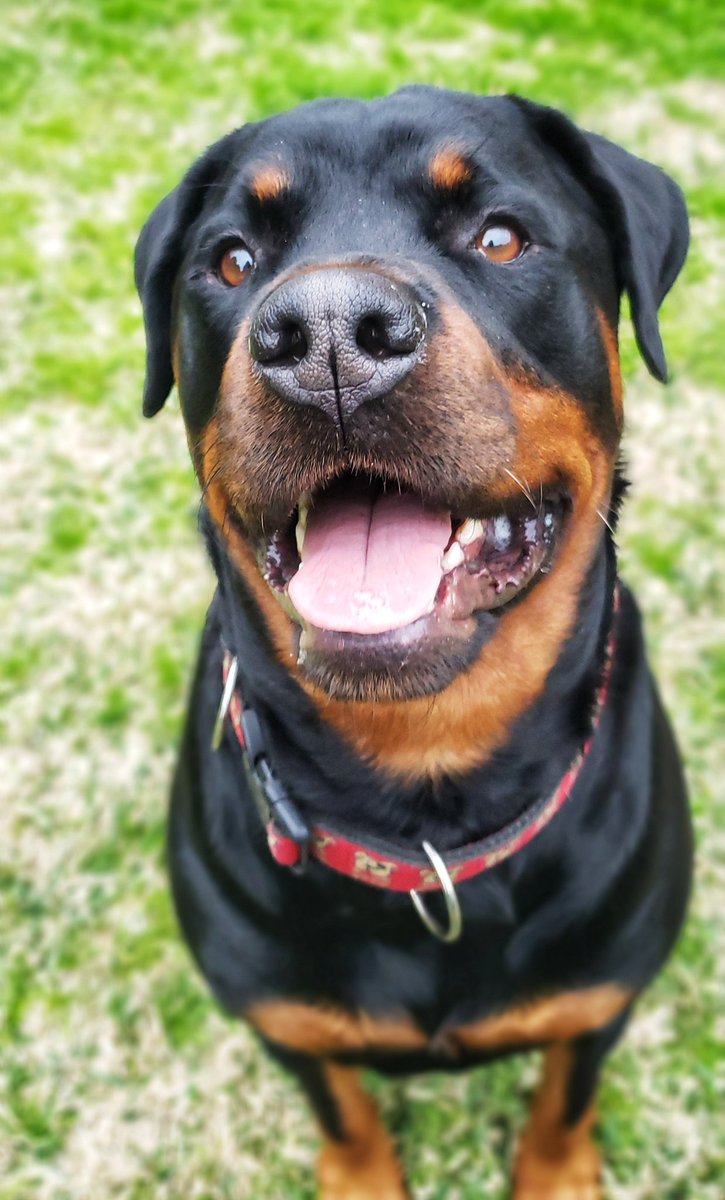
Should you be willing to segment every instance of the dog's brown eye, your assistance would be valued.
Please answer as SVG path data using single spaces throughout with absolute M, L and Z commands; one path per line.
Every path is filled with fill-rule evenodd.
M 224 254 L 219 265 L 218 272 L 221 277 L 229 286 L 236 287 L 246 280 L 254 267 L 254 259 L 250 251 L 243 242 L 238 242 L 229 247 Z
M 508 263 L 519 257 L 523 252 L 525 245 L 523 237 L 512 227 L 502 224 L 492 224 L 485 227 L 477 237 L 475 241 L 475 247 L 491 261 L 498 263 Z

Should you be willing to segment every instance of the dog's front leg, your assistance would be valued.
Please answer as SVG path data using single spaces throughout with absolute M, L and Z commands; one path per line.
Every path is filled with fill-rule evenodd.
M 318 1160 L 319 1200 L 410 1200 L 391 1138 L 381 1123 L 375 1104 L 361 1086 L 358 1071 L 327 1060 L 289 1050 L 266 1041 L 267 1048 L 276 1060 L 297 1078 L 313 1109 L 322 1133 L 323 1143 Z
M 546 1052 L 542 1079 L 532 1107 L 531 1116 L 520 1143 L 515 1166 L 513 1200 L 601 1200 L 601 1157 L 591 1135 L 596 1119 L 594 1100 L 602 1063 L 622 1033 L 629 1015 L 629 1009 L 605 1027 L 572 1040 L 552 1043 Z

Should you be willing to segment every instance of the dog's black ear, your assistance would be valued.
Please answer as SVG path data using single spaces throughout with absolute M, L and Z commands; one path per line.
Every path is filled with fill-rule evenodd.
M 667 378 L 667 367 L 658 324 L 658 309 L 684 263 L 689 241 L 687 208 L 679 187 L 659 168 L 631 154 L 601 136 L 581 130 L 559 111 L 512 96 L 542 139 L 559 152 L 599 205 L 605 218 L 605 226 L 611 233 L 619 286 L 629 294 L 633 321 L 638 347 L 651 373 L 663 383 Z
M 142 302 L 147 346 L 146 373 L 142 411 L 147 418 L 155 415 L 162 407 L 173 385 L 171 350 L 171 321 L 173 284 L 184 255 L 186 235 L 201 211 L 210 186 L 217 181 L 230 162 L 239 130 L 214 145 L 193 165 L 177 188 L 162 200 L 148 219 L 141 232 L 135 249 L 135 281 Z

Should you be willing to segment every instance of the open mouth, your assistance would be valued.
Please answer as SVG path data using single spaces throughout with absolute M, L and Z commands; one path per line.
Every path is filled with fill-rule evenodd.
M 548 572 L 570 504 L 562 490 L 542 489 L 539 500 L 523 494 L 476 516 L 453 514 L 442 505 L 433 505 L 388 479 L 346 474 L 320 490 L 302 497 L 286 528 L 278 529 L 257 548 L 264 579 L 302 629 L 334 636 L 337 645 L 409 643 L 418 636 L 458 637 L 470 635 L 472 619 L 479 613 L 500 611 L 530 587 L 536 578 Z

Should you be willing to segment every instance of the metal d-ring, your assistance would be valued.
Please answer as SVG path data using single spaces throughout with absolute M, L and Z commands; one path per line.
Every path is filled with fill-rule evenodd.
M 236 685 L 238 673 L 238 663 L 236 657 L 232 657 L 230 661 L 221 698 L 214 723 L 211 740 L 211 746 L 212 750 L 218 750 L 222 741 L 225 720 L 231 703 Z
M 422 846 L 434 869 L 442 888 L 448 916 L 448 926 L 447 930 L 429 913 L 420 894 L 414 888 L 409 894 L 414 906 L 423 924 L 436 938 L 446 943 L 455 942 L 460 937 L 462 930 L 462 916 L 459 902 L 452 879 L 443 859 L 436 849 L 427 841 L 423 841 Z

